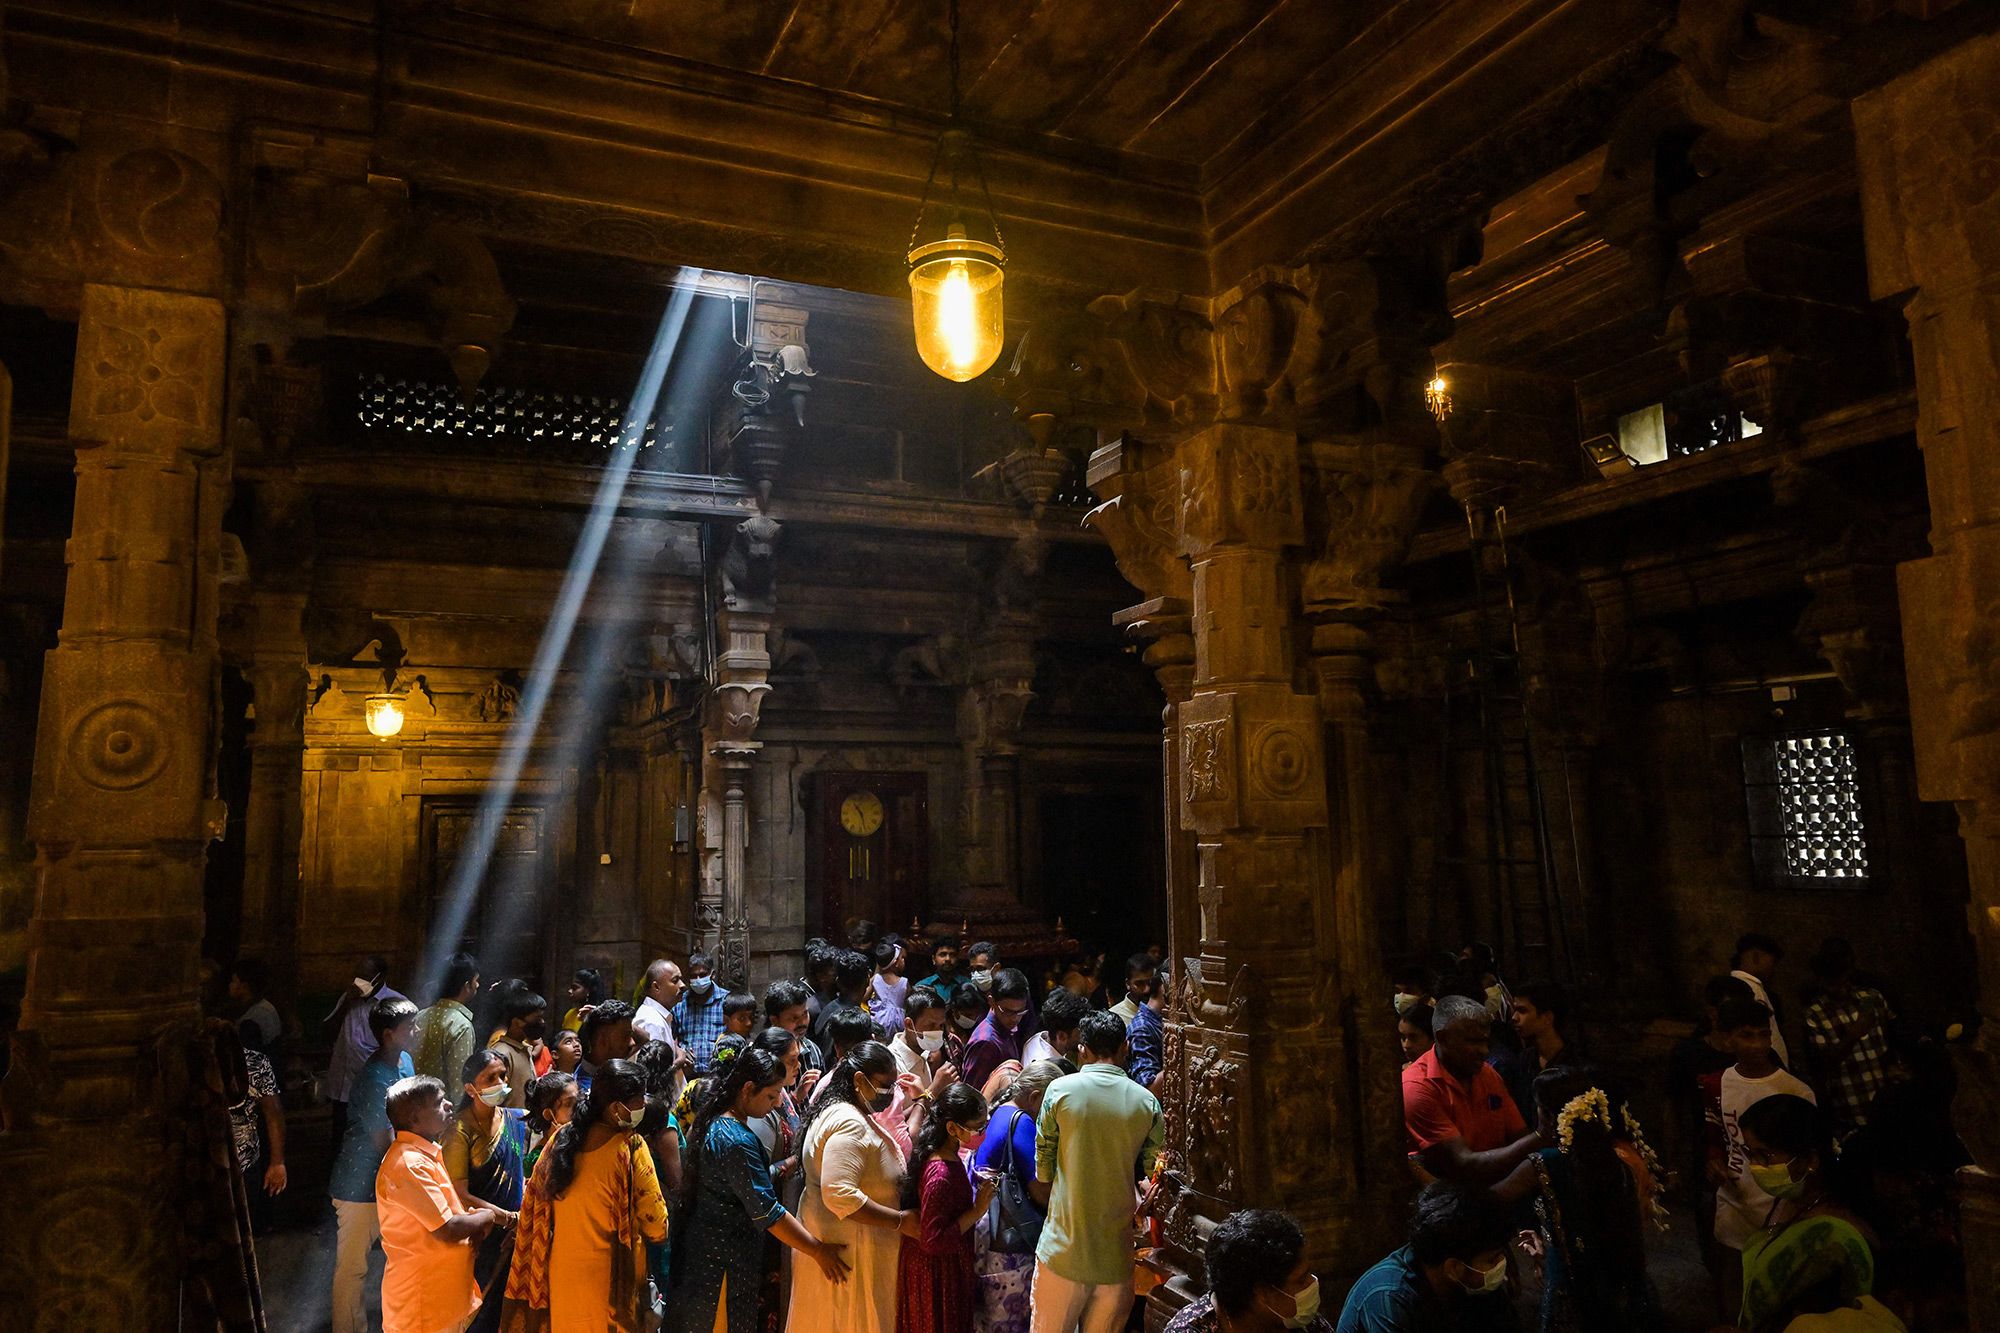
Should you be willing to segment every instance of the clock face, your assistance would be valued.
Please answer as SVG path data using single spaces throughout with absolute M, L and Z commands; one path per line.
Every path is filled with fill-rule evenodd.
M 871 837 L 882 825 L 884 818 L 884 807 L 879 797 L 875 793 L 863 791 L 850 794 L 842 803 L 840 810 L 840 819 L 843 829 L 853 836 L 859 838 Z

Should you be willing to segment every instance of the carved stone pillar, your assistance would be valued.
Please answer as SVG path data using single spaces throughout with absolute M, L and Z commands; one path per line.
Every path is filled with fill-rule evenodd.
M 768 681 L 771 664 L 768 643 L 772 620 L 768 612 L 725 610 L 717 618 L 722 647 L 717 663 L 717 681 L 714 694 L 715 719 L 710 731 L 709 753 L 718 766 L 722 789 L 722 871 L 715 902 L 704 902 L 698 914 L 704 946 L 718 949 L 718 974 L 733 985 L 748 985 L 749 945 L 747 866 L 749 837 L 748 784 L 761 743 L 753 739 L 763 701 L 771 688 Z
M 958 730 L 964 756 L 961 829 L 964 840 L 964 888 L 954 910 L 987 924 L 1028 915 L 1020 896 L 1019 855 L 1019 734 L 1026 708 L 1033 698 L 1033 624 L 1024 614 L 1001 614 L 975 642 L 970 657 L 970 678 L 959 699 Z
M 1331 870 L 1320 720 L 1315 698 L 1294 688 L 1294 624 L 1285 550 L 1304 540 L 1297 439 L 1285 430 L 1221 422 L 1192 436 L 1178 450 L 1182 547 L 1192 570 L 1195 667 L 1190 697 L 1178 707 L 1178 822 L 1193 834 L 1201 944 L 1179 998 L 1176 1145 L 1191 1183 L 1169 1219 L 1169 1235 L 1184 1260 L 1197 1255 L 1206 1225 L 1249 1203 L 1289 1209 L 1305 1223 L 1317 1261 L 1345 1253 L 1363 1220 L 1353 1209 L 1352 1099 L 1326 1076 L 1348 1064 L 1336 997 L 1344 992 Z M 1301 1156 L 1284 1146 L 1301 1142 L 1324 1144 L 1326 1151 Z
M 188 1193 L 165 1135 L 164 1098 L 187 1095 L 172 1041 L 196 1021 L 205 847 L 223 824 L 211 791 L 217 571 L 226 475 L 220 456 L 226 315 L 213 299 L 92 284 L 83 289 L 70 425 L 77 448 L 77 483 L 63 626 L 45 667 L 30 826 L 40 857 L 25 1003 L 7 1095 L 10 1123 L 31 1150 L 10 1174 L 14 1232 L 26 1249 L 10 1269 L 30 1285 L 19 1306 L 60 1327 L 171 1327 L 185 1250 L 174 1205 Z M 105 1154 L 105 1142 L 134 1145 L 131 1153 Z
M 1978 1164 L 1963 1171 L 1965 1243 L 1972 1328 L 2000 1332 L 2000 986 L 2000 684 L 1993 651 L 2000 632 L 2000 128 L 2000 34 L 1974 38 L 1854 103 L 1871 287 L 1877 298 L 1902 297 L 1915 353 L 1919 399 L 1918 438 L 1924 453 L 1930 503 L 1932 555 L 1899 566 L 1898 581 L 1919 795 L 1956 803 L 1966 847 L 1971 897 L 1967 917 L 1977 953 L 1983 1026 L 1961 1065 L 1964 1077 L 1956 1104 L 1962 1132 Z
M 241 951 L 262 956 L 281 995 L 288 995 L 295 970 L 302 806 L 303 720 L 310 679 L 301 620 L 306 597 L 295 593 L 259 593 L 253 598 L 254 634 L 247 673 L 253 693 L 254 724 L 250 733 L 251 769 L 245 820 L 245 856 Z

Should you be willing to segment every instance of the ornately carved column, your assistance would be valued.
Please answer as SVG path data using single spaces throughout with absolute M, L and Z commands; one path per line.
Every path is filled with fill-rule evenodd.
M 1169 1222 L 1176 1248 L 1194 1254 L 1205 1225 L 1249 1204 L 1286 1208 L 1305 1223 L 1317 1260 L 1332 1260 L 1367 1219 L 1355 1215 L 1351 1090 L 1329 1083 L 1328 1073 L 1347 1067 L 1340 1018 L 1339 938 L 1345 924 L 1335 918 L 1320 720 L 1315 698 L 1295 689 L 1293 590 L 1285 553 L 1304 539 L 1297 439 L 1292 431 L 1222 422 L 1196 433 L 1178 448 L 1181 541 L 1192 570 L 1195 665 L 1192 694 L 1179 708 L 1179 823 L 1194 834 L 1201 941 L 1198 974 L 1184 979 L 1178 1038 L 1185 1069 L 1178 1075 L 1189 1190 Z M 1319 1152 L 1299 1154 L 1295 1144 L 1322 1144 Z
M 218 545 L 227 482 L 221 450 L 225 313 L 213 299 L 95 284 L 83 289 L 69 431 L 77 445 L 77 481 L 63 627 L 45 665 L 30 831 L 41 853 L 25 1004 L 7 1094 L 12 1128 L 26 1115 L 33 1125 L 9 1147 L 28 1146 L 8 1181 L 13 1241 L 0 1284 L 47 1328 L 172 1327 L 184 1250 L 175 1204 L 190 1194 L 160 1106 L 186 1096 L 185 1060 L 173 1038 L 195 1023 L 205 849 L 223 820 L 211 790 Z
M 769 690 L 771 614 L 727 609 L 716 618 L 721 645 L 715 690 L 716 719 L 709 752 L 720 768 L 723 792 L 722 867 L 719 901 L 703 905 L 704 946 L 719 948 L 718 974 L 732 985 L 748 985 L 749 945 L 747 866 L 749 836 L 748 785 L 762 743 L 753 739 L 763 701 Z M 716 921 L 715 937 L 706 937 L 709 920 Z
M 1932 556 L 1899 566 L 1898 582 L 1920 796 L 1957 804 L 1971 882 L 1968 922 L 1977 950 L 1983 1026 L 1961 1065 L 1964 1076 L 1956 1104 L 1960 1128 L 1978 1164 L 1963 1171 L 1963 1220 L 1972 1328 L 2000 1333 L 2000 988 L 2000 668 L 1994 645 L 2000 641 L 2000 34 L 1974 38 L 1854 104 L 1871 285 L 1877 297 L 1904 296 L 1918 375 L 1919 429 L 1930 498 Z

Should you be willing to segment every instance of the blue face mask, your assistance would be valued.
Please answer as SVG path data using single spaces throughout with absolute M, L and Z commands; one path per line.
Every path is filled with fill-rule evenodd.
M 714 985 L 713 978 L 708 976 L 692 978 L 688 983 L 689 991 L 698 996 L 705 996 L 711 992 Z

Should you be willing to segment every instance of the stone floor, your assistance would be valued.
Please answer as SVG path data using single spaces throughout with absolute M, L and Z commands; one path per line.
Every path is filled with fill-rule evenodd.
M 334 1238 L 331 1213 L 317 1226 L 296 1226 L 275 1232 L 259 1241 L 259 1260 L 271 1333 L 322 1333 L 329 1328 L 329 1290 Z M 1652 1233 L 1649 1244 L 1649 1266 L 1665 1312 L 1667 1333 L 1707 1333 L 1715 1325 L 1710 1284 L 1695 1247 L 1692 1215 L 1681 1211 L 1674 1216 L 1669 1231 Z M 371 1292 L 379 1291 L 381 1257 L 378 1249 L 371 1257 Z M 1532 1293 L 1523 1297 L 1523 1311 L 1532 1314 Z

